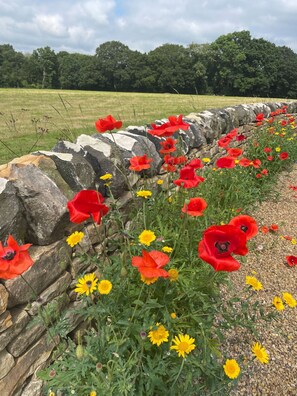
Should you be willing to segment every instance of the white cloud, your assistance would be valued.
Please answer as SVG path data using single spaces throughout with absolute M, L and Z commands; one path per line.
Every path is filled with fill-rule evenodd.
M 67 31 L 62 16 L 57 14 L 51 15 L 41 14 L 37 14 L 33 19 L 33 24 L 37 26 L 38 29 L 42 32 L 47 33 L 54 36 L 61 37 L 65 37 Z

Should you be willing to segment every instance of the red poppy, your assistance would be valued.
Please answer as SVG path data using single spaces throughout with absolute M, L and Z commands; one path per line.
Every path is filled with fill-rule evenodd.
M 297 266 L 297 257 L 292 255 L 290 256 L 286 256 L 287 263 L 290 267 Z
M 272 151 L 272 149 L 268 147 L 265 147 L 263 151 L 266 153 L 268 153 Z
M 242 154 L 243 150 L 239 148 L 228 148 L 227 151 L 229 156 L 233 158 L 237 158 Z
M 198 246 L 198 254 L 201 259 L 212 265 L 215 271 L 234 271 L 240 269 L 240 263 L 231 256 L 231 253 L 242 255 L 246 255 L 248 251 L 246 245 L 247 239 L 244 232 L 238 232 L 238 228 L 232 225 L 224 225 L 220 226 L 212 226 L 203 232 L 203 237 Z
M 101 223 L 102 216 L 106 215 L 110 209 L 105 205 L 103 203 L 104 199 L 100 192 L 93 190 L 82 190 L 76 194 L 72 200 L 68 201 L 67 205 L 70 215 L 70 221 L 74 223 L 80 223 L 92 217 L 97 224 Z
M 228 133 L 227 133 L 226 137 L 232 139 L 237 136 L 238 129 L 236 128 L 232 130 Z
M 258 179 L 262 177 L 262 175 L 263 174 L 259 173 L 254 176 Z
M 255 168 L 259 168 L 261 164 L 261 161 L 258 159 L 254 159 L 256 160 L 252 160 L 250 163 L 250 165 L 254 167 Z
M 244 135 L 242 134 L 236 136 L 236 141 L 242 141 L 248 138 Z
M 292 237 L 287 235 L 284 235 L 283 238 L 290 241 L 292 240 Z
M 260 113 L 256 115 L 256 121 L 261 122 L 264 120 L 264 114 L 262 113 Z
M 255 236 L 258 232 L 258 227 L 256 222 L 255 219 L 247 215 L 240 215 L 235 217 L 230 220 L 229 224 L 234 226 L 238 229 L 244 232 L 246 235 L 247 240 L 248 240 Z
M 290 189 L 294 190 L 292 191 L 297 191 L 297 186 L 290 185 L 289 188 Z
M 251 162 L 252 161 L 247 158 L 241 158 L 239 161 L 239 165 L 243 167 L 248 167 L 250 164 Z
M 181 156 L 175 157 L 169 155 L 165 155 L 164 158 L 165 165 L 164 163 L 162 167 L 162 168 L 167 171 L 170 172 L 175 172 L 177 168 L 176 169 L 176 165 L 179 165 L 184 163 L 188 160 L 187 159 L 185 156 Z
M 122 127 L 122 121 L 118 121 L 114 119 L 111 115 L 108 115 L 106 118 L 102 119 L 98 119 L 95 124 L 95 126 L 98 132 L 102 133 L 108 131 L 110 131 L 114 129 L 118 129 Z
M 223 147 L 224 148 L 228 147 L 232 140 L 232 138 L 225 136 L 218 140 L 218 142 L 217 142 L 219 147 Z
M 138 172 L 150 168 L 150 163 L 154 160 L 151 158 L 147 158 L 147 156 L 146 154 L 142 156 L 135 156 L 130 159 L 130 164 L 129 169 Z
M 170 136 L 177 131 L 181 129 L 182 130 L 188 130 L 188 129 L 190 125 L 182 121 L 182 115 L 177 116 L 179 117 L 173 116 L 169 116 L 168 118 L 168 122 L 160 126 L 154 125 L 156 124 L 151 124 L 153 128 L 152 130 L 148 130 L 148 133 L 155 136 L 162 137 L 168 137 Z
M 271 224 L 269 228 L 269 230 L 274 232 L 278 230 L 278 225 L 274 224 Z
M 144 276 L 148 278 L 161 277 L 165 278 L 169 277 L 169 273 L 162 268 L 168 263 L 170 259 L 169 256 L 162 252 L 156 250 L 149 252 L 142 250 L 142 256 L 136 256 L 132 257 L 132 266 L 137 267 L 139 272 Z
M 169 125 L 169 123 L 165 123 L 161 125 L 151 124 L 151 125 L 153 129 L 149 129 L 148 132 L 150 134 L 154 136 L 161 137 L 168 137 L 172 136 L 174 132 L 170 131 L 166 131 L 168 130 L 166 129 Z
M 184 188 L 192 188 L 196 187 L 200 183 L 204 181 L 204 178 L 195 174 L 195 169 L 189 166 L 186 166 L 180 170 L 180 175 L 179 179 L 173 181 L 173 183 Z
M 267 156 L 267 160 L 270 161 L 271 161 L 275 158 L 272 156 Z
M 267 234 L 269 232 L 269 228 L 266 226 L 262 226 L 261 229 L 260 229 L 263 234 Z
M 281 126 L 286 126 L 287 125 L 287 121 L 286 120 L 282 120 L 281 122 Z
M 192 159 L 188 164 L 188 166 L 195 168 L 193 169 L 203 168 L 203 164 L 199 158 L 194 158 L 196 159 Z
M 263 175 L 267 176 L 269 171 L 267 169 L 263 169 L 261 172 L 262 175 L 263 173 Z
M 186 202 L 182 209 L 182 212 L 186 213 L 191 216 L 201 216 L 203 215 L 203 211 L 206 209 L 207 205 L 206 201 L 204 199 L 197 197 L 199 198 L 191 198 L 187 204 Z
M 286 152 L 283 152 L 279 154 L 280 161 L 281 160 L 286 160 L 289 156 L 290 155 Z
M 164 141 L 160 142 L 160 144 L 162 147 L 162 148 L 159 152 L 162 154 L 167 154 L 176 151 L 176 149 L 175 145 L 177 142 L 178 141 L 169 137 Z
M 234 159 L 234 158 L 227 156 L 219 158 L 216 162 L 216 166 L 219 168 L 234 168 L 236 165 Z
M 18 244 L 10 234 L 7 240 L 7 246 L 3 246 L 0 241 L 0 279 L 12 279 L 26 271 L 34 263 L 27 251 L 32 244 L 27 244 L 19 246 Z

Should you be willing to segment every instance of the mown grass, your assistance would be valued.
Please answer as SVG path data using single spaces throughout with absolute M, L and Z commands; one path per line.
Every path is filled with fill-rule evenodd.
M 280 101 L 282 99 L 192 95 L 153 94 L 143 93 L 125 93 L 81 91 L 10 89 L 0 89 L 0 164 L 5 163 L 16 157 L 29 153 L 35 150 L 50 150 L 59 139 L 74 141 L 77 136 L 83 133 L 90 134 L 96 133 L 94 123 L 98 118 L 102 118 L 109 114 L 123 121 L 123 126 L 134 125 L 143 125 L 153 122 L 157 119 L 165 118 L 170 115 L 185 114 L 192 112 L 199 112 L 206 109 L 226 107 L 237 104 L 276 101 Z

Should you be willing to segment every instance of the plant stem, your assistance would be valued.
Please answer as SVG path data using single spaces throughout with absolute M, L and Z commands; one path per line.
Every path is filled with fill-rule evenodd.
M 182 361 L 179 371 L 170 389 L 170 393 L 172 391 L 181 373 L 184 366 L 185 360 L 183 357 Z

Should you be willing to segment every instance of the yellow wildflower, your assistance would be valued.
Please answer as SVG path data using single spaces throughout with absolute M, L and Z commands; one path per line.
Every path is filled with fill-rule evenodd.
M 148 230 L 144 230 L 139 236 L 138 238 L 140 243 L 146 245 L 146 246 L 150 246 L 151 243 L 156 239 L 156 235 L 152 231 Z
M 283 302 L 280 297 L 276 296 L 275 296 L 273 300 L 273 304 L 278 311 L 284 310 L 284 306 Z
M 296 299 L 289 293 L 285 292 L 281 294 L 283 295 L 282 296 L 287 305 L 292 308 L 296 307 L 297 303 Z
M 107 174 L 100 176 L 100 179 L 104 181 L 107 180 L 109 180 L 113 178 L 113 175 L 109 173 L 105 173 Z
M 246 284 L 250 286 L 256 291 L 263 289 L 262 283 L 259 281 L 258 281 L 256 277 L 250 276 L 246 276 Z
M 98 285 L 98 290 L 100 294 L 104 294 L 105 295 L 109 294 L 112 289 L 112 283 L 108 280 L 101 280 Z
M 225 365 L 223 366 L 225 374 L 231 379 L 235 379 L 239 376 L 240 372 L 240 367 L 236 361 L 235 359 L 227 359 Z
M 169 278 L 171 282 L 177 281 L 179 276 L 179 274 L 177 270 L 172 268 L 173 269 L 169 269 L 168 274 L 169 272 Z
M 253 354 L 255 355 L 256 359 L 260 361 L 261 363 L 266 364 L 269 362 L 269 357 L 265 349 L 261 344 L 257 342 L 258 343 L 253 344 L 252 349 Z
M 161 179 L 159 179 L 155 182 L 159 185 L 161 185 L 165 182 Z
M 167 253 L 171 253 L 173 250 L 173 248 L 168 246 L 164 246 L 162 249 L 163 252 Z
M 137 197 L 142 197 L 146 199 L 147 199 L 147 198 L 152 196 L 152 192 L 148 190 L 141 190 L 136 193 Z
M 71 247 L 73 247 L 77 245 L 83 238 L 85 233 L 76 231 L 70 235 L 66 240 L 67 244 Z
M 148 338 L 149 338 L 151 343 L 154 345 L 160 346 L 163 342 L 168 342 L 169 333 L 164 326 L 159 323 L 156 324 L 157 328 L 155 330 L 151 330 L 148 334 Z
M 195 349 L 196 345 L 194 344 L 195 340 L 195 339 L 186 334 L 185 335 L 181 334 L 178 334 L 180 335 L 174 337 L 172 341 L 176 345 L 173 345 L 169 348 L 172 350 L 176 350 L 176 353 L 177 351 L 179 358 L 181 355 L 184 359 L 185 358 L 185 354 L 189 354 L 191 351 Z

